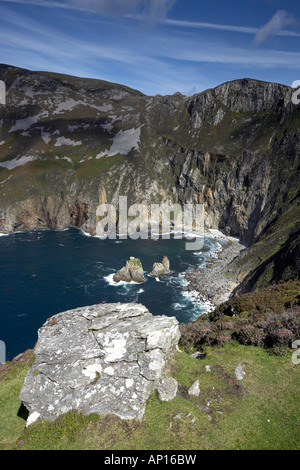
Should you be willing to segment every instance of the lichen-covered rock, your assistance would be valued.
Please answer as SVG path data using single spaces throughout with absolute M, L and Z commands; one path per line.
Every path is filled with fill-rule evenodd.
M 178 388 L 178 383 L 175 378 L 169 377 L 163 377 L 157 387 L 158 396 L 161 401 L 169 401 L 175 398 L 177 394 Z
M 77 409 L 87 415 L 92 413 L 105 414 L 112 413 L 123 419 L 141 419 L 144 413 L 146 402 L 151 392 L 156 388 L 162 377 L 165 365 L 170 355 L 176 348 L 180 335 L 178 322 L 174 317 L 154 316 L 141 304 L 118 304 L 94 305 L 60 313 L 48 319 L 38 332 L 38 341 L 35 348 L 35 362 L 26 377 L 20 395 L 20 399 L 29 411 L 27 425 L 38 419 L 44 418 L 51 421 L 72 409 Z

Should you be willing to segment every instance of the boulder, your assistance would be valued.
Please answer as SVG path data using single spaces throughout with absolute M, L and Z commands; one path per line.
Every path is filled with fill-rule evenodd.
M 38 331 L 38 339 L 35 349 L 35 362 L 27 374 L 20 395 L 20 399 L 29 412 L 27 426 L 38 419 L 52 420 L 74 408 L 88 415 L 92 413 L 105 414 L 112 413 L 123 419 L 142 419 L 145 409 L 147 399 L 162 379 L 165 365 L 169 357 L 176 349 L 180 335 L 178 322 L 175 317 L 154 316 L 142 304 L 117 304 L 103 304 L 83 307 L 57 314 L 49 319 Z
M 175 398 L 177 394 L 178 388 L 178 383 L 175 378 L 169 377 L 163 377 L 157 387 L 158 396 L 161 401 L 169 401 Z
M 240 381 L 243 380 L 246 375 L 246 373 L 243 368 L 242 364 L 240 364 L 236 367 L 235 371 L 236 379 Z
M 139 258 L 131 257 L 130 258 L 130 259 L 126 261 L 126 266 L 122 268 L 113 276 L 113 280 L 116 282 L 124 281 L 125 282 L 136 282 L 140 283 L 145 281 L 144 273 L 142 264 Z
M 158 277 L 162 275 L 167 275 L 171 273 L 170 268 L 170 264 L 169 260 L 165 255 L 161 263 L 157 262 L 156 261 L 153 265 L 152 272 L 151 270 L 150 275 L 154 277 Z
M 200 395 L 199 380 L 196 380 L 188 390 L 188 394 L 192 396 L 196 396 L 198 397 Z

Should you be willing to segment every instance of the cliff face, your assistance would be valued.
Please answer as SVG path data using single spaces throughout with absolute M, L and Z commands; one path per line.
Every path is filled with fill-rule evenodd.
M 96 209 L 100 202 L 118 203 L 118 196 L 128 196 L 129 203 L 196 202 L 205 204 L 205 226 L 222 229 L 229 228 L 232 235 L 239 237 L 250 246 L 232 267 L 232 273 L 237 273 L 241 282 L 247 275 L 247 290 L 255 281 L 256 269 L 269 262 L 276 253 L 294 243 L 300 220 L 299 198 L 300 108 L 291 102 L 292 90 L 286 86 L 247 79 L 229 82 L 189 98 L 181 95 L 149 97 L 123 86 L 100 81 L 25 70 L 3 65 L 0 68 L 0 79 L 6 83 L 7 93 L 6 106 L 0 108 L 0 231 L 5 232 L 42 228 L 61 229 L 74 226 L 94 234 L 97 222 Z M 267 269 L 266 283 L 274 275 Z

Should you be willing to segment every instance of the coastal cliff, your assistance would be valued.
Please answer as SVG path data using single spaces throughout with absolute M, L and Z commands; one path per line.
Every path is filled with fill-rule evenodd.
M 254 287 L 299 276 L 300 191 L 299 187 L 300 123 L 300 107 L 293 104 L 291 98 L 293 90 L 287 86 L 248 79 L 232 81 L 190 97 L 177 93 L 171 96 L 148 96 L 124 86 L 97 80 L 79 78 L 45 72 L 33 72 L 6 65 L 0 65 L 0 79 L 5 82 L 7 91 L 6 107 L 0 107 L 0 232 L 8 233 L 21 230 L 79 228 L 91 234 L 96 234 L 97 218 L 96 211 L 99 204 L 108 202 L 117 204 L 119 196 L 128 196 L 128 203 L 198 203 L 204 205 L 206 227 L 225 230 L 246 244 L 248 248 L 230 264 L 228 273 L 240 283 L 238 292 L 249 291 Z

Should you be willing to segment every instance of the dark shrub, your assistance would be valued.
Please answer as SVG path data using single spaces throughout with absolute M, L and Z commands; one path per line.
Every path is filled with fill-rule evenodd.
M 226 343 L 232 343 L 231 335 L 230 334 L 226 332 L 221 332 L 223 333 L 219 333 L 215 339 L 215 344 L 218 345 L 224 345 Z
M 234 323 L 230 321 L 222 321 L 224 322 L 220 322 L 217 326 L 218 326 L 218 329 L 223 330 L 233 330 L 234 328 Z
M 188 324 L 180 325 L 181 338 L 180 339 L 181 343 L 188 347 L 191 346 L 195 346 L 201 344 L 206 341 L 207 335 L 211 332 L 210 328 L 209 328 L 196 322 L 193 322 Z
M 255 327 L 251 325 L 245 325 L 240 328 L 233 333 L 233 338 L 237 340 L 240 343 L 244 345 L 253 345 L 258 346 L 263 344 L 264 334 L 263 330 Z
M 287 329 L 292 331 L 292 332 L 295 336 L 300 337 L 300 307 L 296 307 L 291 311 L 283 313 L 281 317 L 281 321 L 282 327 L 287 328 Z
M 283 346 L 290 346 L 293 338 L 293 333 L 289 330 L 285 328 L 281 328 L 268 335 L 267 336 L 265 340 L 266 345 L 270 347 Z

